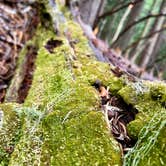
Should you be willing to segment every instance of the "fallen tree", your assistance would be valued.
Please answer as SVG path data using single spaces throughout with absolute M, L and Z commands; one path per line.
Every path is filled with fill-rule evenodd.
M 17 71 L 8 91 L 6 99 L 6 103 L 0 105 L 0 164 L 13 166 L 18 165 L 109 165 L 162 165 L 166 160 L 165 155 L 166 145 L 165 138 L 166 112 L 166 85 L 162 82 L 154 82 L 131 79 L 126 73 L 126 71 L 119 74 L 111 71 L 116 71 L 114 67 L 104 62 L 97 61 L 91 48 L 79 25 L 71 19 L 71 15 L 62 7 L 50 0 L 49 3 L 45 2 L 41 4 L 41 21 L 32 40 L 28 42 L 22 51 Z M 32 84 L 27 96 L 23 104 L 17 104 L 13 101 L 18 101 L 20 88 L 26 74 L 19 74 L 23 71 L 25 62 L 24 60 L 30 47 L 28 46 L 33 46 L 33 48 L 38 48 Z M 125 141 L 122 134 L 120 142 L 115 137 L 115 131 L 119 134 L 120 127 L 113 131 L 112 121 L 117 120 L 112 114 L 118 115 L 119 119 L 121 118 L 117 112 L 132 112 L 135 108 L 138 112 L 132 122 L 125 122 L 120 126 L 127 128 L 128 132 L 127 136 L 134 142 L 135 146 L 126 148 L 131 148 L 124 157 L 122 145 Z M 117 106 L 115 98 L 125 103 L 123 107 Z M 40 24 L 46 22 L 48 24 Z M 60 9 L 64 12 L 63 14 Z

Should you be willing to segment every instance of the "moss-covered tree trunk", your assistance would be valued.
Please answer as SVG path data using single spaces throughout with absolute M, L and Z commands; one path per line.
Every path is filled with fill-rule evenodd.
M 161 82 L 150 82 L 144 81 L 130 82 L 127 76 L 116 77 L 111 71 L 111 66 L 105 63 L 96 61 L 93 53 L 79 25 L 72 20 L 70 14 L 64 7 L 51 8 L 50 3 L 44 3 L 46 10 L 42 10 L 51 16 L 54 25 L 47 27 L 42 24 L 46 19 L 41 21 L 32 40 L 27 43 L 35 46 L 39 48 L 35 64 L 36 68 L 34 73 L 33 80 L 29 93 L 23 104 L 9 103 L 0 104 L 0 165 L 19 166 L 25 166 L 38 165 L 42 166 L 71 165 L 108 165 L 112 166 L 131 165 L 135 166 L 140 165 L 154 166 L 163 165 L 166 161 L 165 154 L 166 150 L 165 139 L 166 112 L 165 108 L 166 102 L 166 85 Z M 138 140 L 134 148 L 123 158 L 121 150 L 118 144 L 111 134 L 108 127 L 105 119 L 100 107 L 100 98 L 99 94 L 92 85 L 97 79 L 102 81 L 104 85 L 109 87 L 112 94 L 116 96 L 121 96 L 127 104 L 130 104 L 139 111 L 135 120 L 131 122 L 128 126 L 129 135 L 133 138 Z M 15 78 L 11 84 L 11 90 L 16 85 L 22 67 L 20 59 L 20 64 Z M 22 53 L 22 60 L 26 51 L 26 46 Z M 58 31 L 58 36 L 55 32 L 55 26 Z M 65 17 L 61 15 L 60 10 L 62 10 Z M 11 93 L 17 93 L 17 89 Z M 12 91 L 9 90 L 9 96 Z

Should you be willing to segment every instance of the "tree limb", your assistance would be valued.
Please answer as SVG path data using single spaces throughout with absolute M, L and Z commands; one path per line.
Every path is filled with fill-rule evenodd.
M 120 38 L 131 28 L 135 25 L 139 23 L 144 21 L 145 20 L 150 18 L 157 17 L 166 16 L 166 13 L 160 13 L 156 14 L 150 14 L 146 16 L 139 19 L 140 20 L 135 21 L 127 26 L 119 35 L 119 36 L 116 41 L 114 41 L 112 45 L 114 45 L 119 39 Z
M 114 9 L 110 11 L 104 13 L 97 18 L 100 19 L 101 19 L 107 16 L 109 16 L 119 11 L 120 10 L 121 10 L 129 6 L 130 5 L 134 5 L 141 2 L 142 1 L 144 0 L 135 0 L 137 1 L 132 1 L 128 3 L 123 5 L 124 6 L 121 6 L 116 9 Z

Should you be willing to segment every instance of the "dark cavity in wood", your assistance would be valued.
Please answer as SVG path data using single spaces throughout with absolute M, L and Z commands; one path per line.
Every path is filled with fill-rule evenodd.
M 46 43 L 45 47 L 50 53 L 54 53 L 54 48 L 55 48 L 63 44 L 64 43 L 60 40 L 57 40 L 51 39 Z
M 132 148 L 135 144 L 137 140 L 135 140 L 129 137 L 126 126 L 132 121 L 135 120 L 135 117 L 138 112 L 138 110 L 131 105 L 126 103 L 120 96 L 111 94 L 111 93 L 106 86 L 103 85 L 100 80 L 96 80 L 94 84 L 91 84 L 99 91 L 101 99 L 101 108 L 103 112 L 107 111 L 108 121 L 109 121 L 110 131 L 114 137 L 120 144 L 120 145 L 122 148 L 123 153 L 124 155 L 127 151 L 127 149 Z M 104 93 L 100 91 L 104 89 L 105 89 L 105 93 Z M 105 94 L 107 95 L 102 95 Z

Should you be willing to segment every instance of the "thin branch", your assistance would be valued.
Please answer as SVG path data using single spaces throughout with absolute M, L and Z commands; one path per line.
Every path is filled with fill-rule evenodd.
M 110 12 L 114 10 L 116 9 L 114 8 L 118 8 L 124 5 L 125 4 L 127 3 L 123 0 L 121 0 L 123 1 L 119 0 L 118 5 L 117 3 L 112 6 L 109 11 L 106 11 L 109 12 Z M 104 12 L 100 15 L 100 16 L 104 14 Z M 105 13 L 106 13 L 106 12 L 105 12 Z
M 131 11 L 131 10 L 133 7 L 133 5 L 129 5 L 122 18 L 121 19 L 116 31 L 113 37 L 112 42 L 116 41 L 116 40 L 118 37 L 123 27 L 125 21 L 127 17 Z
M 121 39 L 121 35 L 122 36 L 131 28 L 135 25 L 146 20 L 147 19 L 151 18 L 156 17 L 166 16 L 166 13 L 159 13 L 157 14 L 150 14 L 146 16 L 139 19 L 140 20 L 135 21 L 127 26 L 119 35 L 116 41 L 114 41 L 112 45 L 114 45 L 119 39 L 120 37 Z
M 143 40 L 153 37 L 153 35 L 154 35 L 163 31 L 166 30 L 166 27 L 165 27 L 161 29 L 153 32 L 146 36 L 138 39 L 138 40 L 130 44 L 123 52 L 124 53 L 129 49 L 135 46 L 136 44 L 137 46 L 137 42 L 138 43 L 142 40 Z
M 101 19 L 107 16 L 109 16 L 119 11 L 120 10 L 121 10 L 129 6 L 130 5 L 134 5 L 141 2 L 142 1 L 144 0 L 135 0 L 137 1 L 132 2 L 134 1 L 128 2 L 130 3 L 124 4 L 125 5 L 118 7 L 120 8 L 114 9 L 112 10 L 104 13 L 97 18 L 100 19 Z

